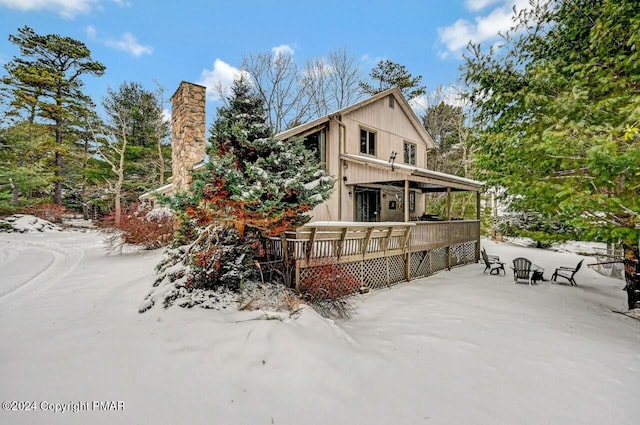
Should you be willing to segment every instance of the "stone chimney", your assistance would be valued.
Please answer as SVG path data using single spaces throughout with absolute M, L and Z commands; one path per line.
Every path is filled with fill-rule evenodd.
M 183 81 L 171 98 L 172 106 L 172 136 L 171 140 L 172 152 L 172 180 L 174 193 L 188 191 L 192 181 L 192 168 L 205 160 L 206 136 L 205 138 L 206 126 L 205 106 L 206 98 L 206 87 Z

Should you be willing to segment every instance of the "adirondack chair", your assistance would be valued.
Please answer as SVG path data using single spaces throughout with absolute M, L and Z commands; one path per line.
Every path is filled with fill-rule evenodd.
M 558 277 L 561 277 L 565 279 L 569 282 L 571 286 L 578 286 L 574 278 L 575 274 L 579 271 L 583 263 L 584 259 L 579 262 L 575 268 L 567 267 L 560 267 L 555 270 L 552 276 L 551 280 L 556 282 Z
M 498 256 L 491 256 L 487 254 L 485 249 L 482 247 L 481 254 L 486 267 L 482 273 L 486 273 L 489 269 L 489 273 L 499 275 L 501 269 L 506 276 L 506 272 L 504 268 L 504 263 L 499 261 L 500 260 Z
M 527 259 L 522 257 L 518 257 L 513 260 L 513 265 L 511 268 L 514 273 L 514 283 L 516 283 L 520 280 L 527 280 L 530 286 L 531 285 L 532 269 L 531 267 L 532 265 L 531 261 Z

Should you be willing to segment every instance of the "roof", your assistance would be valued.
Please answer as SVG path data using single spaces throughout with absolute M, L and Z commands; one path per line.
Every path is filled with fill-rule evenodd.
M 483 187 L 485 183 L 475 180 L 466 178 L 401 163 L 395 163 L 391 164 L 389 161 L 377 158 L 351 154 L 341 154 L 340 158 L 348 161 L 366 166 L 371 166 L 398 174 L 396 179 L 391 173 L 386 176 L 380 176 L 382 181 L 401 180 L 407 179 L 432 185 L 436 185 L 439 183 L 446 187 L 451 187 L 458 190 L 480 191 Z M 361 182 L 350 182 L 350 184 L 357 184 Z
M 281 140 L 284 140 L 298 135 L 310 129 L 321 126 L 335 117 L 347 114 L 353 111 L 364 107 L 390 95 L 394 96 L 397 105 L 399 105 L 415 129 L 421 136 L 425 142 L 430 147 L 434 147 L 434 143 L 431 137 L 422 125 L 411 107 L 398 88 L 393 87 L 359 102 L 336 111 L 314 120 L 277 134 L 275 137 Z

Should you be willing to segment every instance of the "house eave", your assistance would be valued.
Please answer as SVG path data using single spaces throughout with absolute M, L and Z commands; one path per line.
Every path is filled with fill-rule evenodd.
M 381 172 L 377 181 L 364 181 L 354 180 L 348 181 L 349 185 L 368 183 L 387 183 L 407 180 L 432 185 L 433 191 L 444 190 L 450 188 L 454 190 L 478 192 L 484 187 L 484 183 L 474 180 L 431 170 L 410 165 L 398 163 L 391 163 L 388 161 L 376 158 L 350 154 L 341 154 L 340 159 L 349 162 L 368 167 L 378 168 Z
M 152 199 L 157 198 L 158 195 L 164 195 L 172 192 L 173 190 L 173 183 L 170 183 L 165 185 L 148 192 L 146 192 L 138 197 L 141 200 L 148 200 Z

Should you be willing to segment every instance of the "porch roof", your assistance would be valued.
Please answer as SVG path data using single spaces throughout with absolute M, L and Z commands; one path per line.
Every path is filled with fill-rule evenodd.
M 377 158 L 351 154 L 341 154 L 340 158 L 345 162 L 347 169 L 344 174 L 347 178 L 346 185 L 368 184 L 377 184 L 404 185 L 404 181 L 408 180 L 412 188 L 421 190 L 425 192 L 446 192 L 449 188 L 453 191 L 462 191 L 477 192 L 481 191 L 484 184 L 478 181 L 401 163 L 393 163 Z

